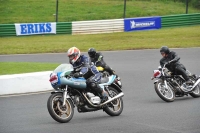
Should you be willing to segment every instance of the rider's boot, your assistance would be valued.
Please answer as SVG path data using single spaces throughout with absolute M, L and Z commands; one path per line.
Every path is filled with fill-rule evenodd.
M 95 90 L 99 93 L 101 97 L 102 103 L 108 100 L 109 98 L 109 96 L 107 92 L 98 85 L 100 84 L 97 84 Z
M 104 102 L 108 100 L 109 99 L 109 95 L 108 94 L 104 89 L 101 94 L 102 98 L 102 102 Z
M 115 75 L 114 71 L 107 65 L 103 68 L 111 75 Z
M 190 79 L 185 82 L 187 86 L 188 85 L 189 86 L 193 84 L 193 83 Z

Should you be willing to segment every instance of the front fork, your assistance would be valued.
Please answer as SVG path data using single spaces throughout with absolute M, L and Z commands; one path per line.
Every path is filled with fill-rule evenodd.
M 169 88 L 169 87 L 166 80 L 164 79 L 156 79 L 158 80 L 154 81 L 154 85 L 155 84 L 161 80 L 163 80 L 165 85 L 168 90 Z
M 66 89 L 63 93 L 63 102 L 62 106 L 65 106 L 66 102 L 67 94 L 67 87 Z
M 66 102 L 66 98 L 69 98 L 69 97 L 67 94 L 68 85 L 66 85 L 66 87 L 63 93 L 63 100 L 62 98 L 63 102 L 62 106 L 65 106 Z M 67 97 L 67 96 L 68 96 L 68 97 Z
M 164 83 L 167 89 L 169 89 L 169 87 L 166 80 L 164 80 Z

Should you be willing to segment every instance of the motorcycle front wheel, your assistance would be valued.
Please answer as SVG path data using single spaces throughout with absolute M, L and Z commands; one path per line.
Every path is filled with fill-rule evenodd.
M 60 99 L 64 96 L 60 93 L 54 93 L 56 94 L 52 94 L 49 98 L 47 102 L 47 106 L 49 113 L 54 120 L 61 123 L 65 123 L 69 122 L 72 118 L 74 114 L 73 102 L 72 104 L 71 100 L 67 99 L 66 98 L 66 103 L 63 107 L 62 104 L 61 100 Z
M 175 94 L 171 87 L 171 86 L 168 85 L 168 87 L 166 86 L 165 85 L 163 81 L 161 80 L 159 81 L 156 83 L 155 82 L 154 88 L 155 86 L 155 90 L 158 96 L 163 100 L 167 102 L 173 102 L 175 98 Z
M 122 113 L 123 109 L 123 99 L 121 98 L 119 98 L 115 100 L 110 103 L 108 103 L 106 107 L 105 106 L 104 110 L 108 115 L 113 116 L 118 116 Z M 115 89 L 113 87 L 109 87 L 110 95 L 112 97 L 116 96 L 116 95 L 120 93 Z

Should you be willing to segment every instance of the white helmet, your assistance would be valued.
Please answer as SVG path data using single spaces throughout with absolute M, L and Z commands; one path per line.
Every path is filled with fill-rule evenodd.
M 74 64 L 78 59 L 80 57 L 80 53 L 81 54 L 79 49 L 75 47 L 73 47 L 69 49 L 67 53 L 67 55 L 69 58 L 70 63 Z

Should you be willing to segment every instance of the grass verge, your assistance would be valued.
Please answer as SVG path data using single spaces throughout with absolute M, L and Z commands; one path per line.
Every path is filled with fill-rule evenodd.
M 89 47 L 93 47 L 99 50 L 109 51 L 114 50 L 121 50 L 144 49 L 148 49 L 159 48 L 163 45 L 168 45 L 166 46 L 177 48 L 196 47 L 200 47 L 200 25 L 196 26 L 173 28 L 168 28 L 157 30 L 142 31 L 132 32 L 125 32 L 104 34 L 82 35 L 44 35 L 40 35 L 25 37 L 6 37 L 0 38 L 0 54 L 21 54 L 44 53 L 55 53 L 66 52 L 70 47 L 74 46 L 78 47 L 82 51 L 87 51 Z
M 51 71 L 55 69 L 59 64 L 53 63 L 37 63 L 21 62 L 0 62 L 0 69 L 1 67 L 0 75 L 14 74 L 25 73 L 34 72 L 47 71 Z

